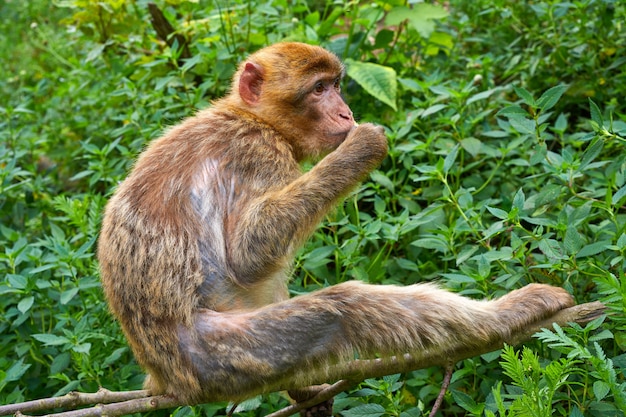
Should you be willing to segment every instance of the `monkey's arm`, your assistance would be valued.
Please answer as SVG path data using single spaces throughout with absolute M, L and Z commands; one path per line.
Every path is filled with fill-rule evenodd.
M 535 284 L 513 292 L 497 300 L 486 302 L 471 300 L 429 285 L 418 285 L 407 287 L 375 286 L 354 282 L 349 282 L 246 313 L 218 313 L 206 310 L 199 311 L 196 316 L 195 336 L 182 332 L 180 340 L 192 356 L 191 360 L 197 367 L 204 393 L 210 399 L 239 399 L 262 392 L 322 383 L 351 377 L 354 369 L 347 365 L 357 357 L 361 359 L 403 357 L 407 352 L 413 359 L 437 352 L 454 352 L 464 348 L 480 347 L 498 340 L 508 340 L 511 334 L 573 304 L 568 293 L 559 288 Z
M 342 198 L 346 195 L 374 169 L 378 166 L 387 153 L 387 143 L 382 128 L 371 124 L 363 124 L 353 130 L 339 147 L 314 166 L 310 171 L 281 187 L 268 192 L 252 200 L 236 218 L 234 232 L 230 233 L 229 252 L 230 262 L 239 279 L 250 282 L 267 276 L 279 269 L 284 269 L 286 260 L 291 260 L 293 253 L 311 234 L 327 212 Z

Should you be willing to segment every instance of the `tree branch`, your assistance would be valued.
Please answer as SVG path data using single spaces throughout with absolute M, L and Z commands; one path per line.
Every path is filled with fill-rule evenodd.
M 167 43 L 170 47 L 174 47 L 174 40 L 176 40 L 181 51 L 180 56 L 181 59 L 186 59 L 191 57 L 191 54 L 189 50 L 187 39 L 179 33 L 175 33 L 175 29 L 173 27 L 155 3 L 148 3 L 148 9 L 151 17 L 150 21 L 158 36 L 161 40 Z
M 550 317 L 521 329 L 506 339 L 496 340 L 489 344 L 478 348 L 464 348 L 444 352 L 430 351 L 420 352 L 419 356 L 411 355 L 382 359 L 353 361 L 348 367 L 342 366 L 343 374 L 337 377 L 343 379 L 322 390 L 315 396 L 303 402 L 291 405 L 265 417 L 285 417 L 325 401 L 346 390 L 364 379 L 377 377 L 435 366 L 448 366 L 452 363 L 499 349 L 505 344 L 516 345 L 528 339 L 543 328 L 552 328 L 553 322 L 563 327 L 571 323 L 584 324 L 604 314 L 606 307 L 599 301 L 571 307 L 560 311 Z M 33 412 L 57 408 L 73 408 L 84 405 L 99 404 L 94 407 L 57 413 L 46 416 L 63 417 L 113 417 L 187 405 L 181 403 L 173 397 L 163 396 L 149 396 L 147 391 L 114 392 L 101 388 L 98 392 L 90 394 L 73 392 L 61 397 L 36 400 L 16 404 L 0 406 L 0 416 L 14 414 L 21 417 L 23 412 Z

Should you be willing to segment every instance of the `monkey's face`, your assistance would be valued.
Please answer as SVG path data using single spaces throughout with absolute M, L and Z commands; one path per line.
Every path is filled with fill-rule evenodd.
M 334 77 L 320 77 L 313 82 L 302 104 L 304 126 L 308 125 L 310 130 L 304 135 L 316 143 L 309 144 L 316 149 L 317 153 L 326 153 L 332 151 L 342 143 L 355 124 L 352 112 L 341 96 L 340 83 L 340 76 Z
M 241 106 L 275 128 L 292 144 L 297 159 L 316 159 L 336 149 L 345 139 L 355 124 L 352 112 L 341 97 L 340 82 L 345 69 L 337 57 L 322 48 L 304 44 L 286 42 L 267 47 L 254 54 L 241 66 L 235 77 L 238 88 L 234 89 L 242 101 Z

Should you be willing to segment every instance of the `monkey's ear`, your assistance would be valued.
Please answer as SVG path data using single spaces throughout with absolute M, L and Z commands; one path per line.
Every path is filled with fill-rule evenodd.
M 252 62 L 247 62 L 244 67 L 239 80 L 239 94 L 243 101 L 249 105 L 254 105 L 259 101 L 261 93 L 263 80 L 263 68 L 259 65 Z

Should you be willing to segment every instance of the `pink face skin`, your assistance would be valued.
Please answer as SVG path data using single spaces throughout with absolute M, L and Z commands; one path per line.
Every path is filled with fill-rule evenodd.
M 316 82 L 304 101 L 304 106 L 306 109 L 306 117 L 310 120 L 316 120 L 321 122 L 317 125 L 321 128 L 314 133 L 320 143 L 328 151 L 333 150 L 343 142 L 350 131 L 354 128 L 355 124 L 352 111 L 344 101 L 340 93 L 340 80 L 338 77 L 331 79 L 320 79 Z

